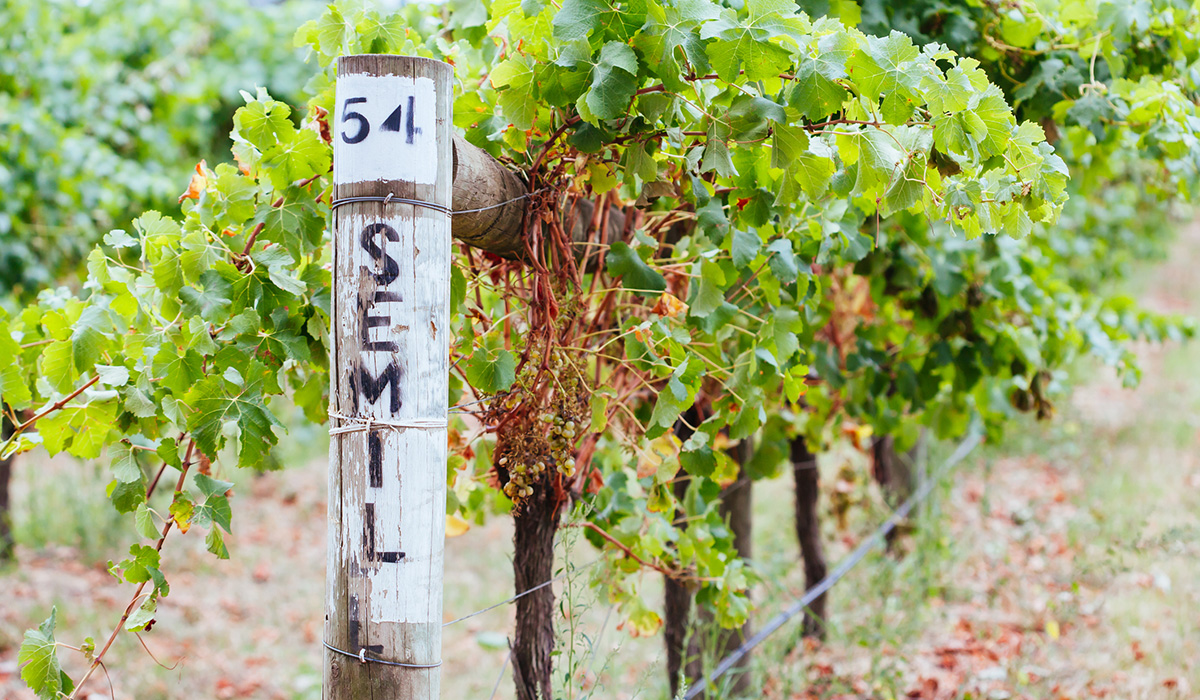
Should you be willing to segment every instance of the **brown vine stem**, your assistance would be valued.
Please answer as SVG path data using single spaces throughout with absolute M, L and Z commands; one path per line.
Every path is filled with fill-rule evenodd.
M 535 179 L 537 171 L 552 146 L 568 127 L 580 121 L 580 118 L 576 115 L 565 120 L 563 124 L 552 133 L 543 146 L 538 156 L 529 170 L 530 176 L 530 192 L 534 190 Z
M 160 467 L 148 488 L 146 498 L 148 502 L 153 494 L 168 464 L 165 460 Z M 177 443 L 183 439 L 186 433 L 180 433 L 176 440 Z
M 265 226 L 265 222 L 260 222 L 252 230 L 243 249 L 242 253 L 238 257 L 239 260 L 245 259 L 249 254 L 258 236 Z M 324 174 L 318 174 L 297 183 L 298 188 L 305 188 Z M 280 196 L 270 205 L 274 208 L 280 208 L 284 203 L 284 197 Z
M 121 618 L 113 630 L 100 652 L 95 656 L 92 664 L 84 675 L 76 685 L 74 691 L 68 696 L 68 700 L 75 700 L 76 696 L 93 674 L 97 668 L 101 666 L 103 658 L 111 647 L 124 625 L 132 611 L 140 599 L 147 582 L 143 581 L 139 584 L 134 593 Z M 194 448 L 194 440 L 190 440 L 176 487 L 177 492 L 182 490 L 189 469 Z M 160 553 L 167 536 L 174 522 L 173 518 L 168 518 L 165 523 L 160 537 L 155 546 L 155 551 Z
M 3 444 L 8 444 L 42 417 L 61 409 L 68 403 L 84 391 L 97 383 L 99 379 L 99 374 L 62 399 L 27 420 L 16 427 L 13 432 Z
M 647 561 L 637 555 L 628 547 L 619 541 L 609 533 L 592 522 L 583 522 L 581 523 L 567 525 L 570 527 L 583 527 L 591 530 L 595 532 L 607 541 L 615 546 L 628 556 L 643 566 L 652 569 L 672 578 L 678 578 L 685 575 L 685 572 L 670 569 L 659 564 Z

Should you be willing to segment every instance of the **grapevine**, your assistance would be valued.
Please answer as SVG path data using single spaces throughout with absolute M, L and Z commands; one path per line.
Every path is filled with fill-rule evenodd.
M 466 139 L 518 172 L 529 193 L 517 243 L 500 256 L 460 245 L 452 276 L 452 404 L 481 407 L 455 415 L 452 435 L 463 436 L 451 458 L 451 513 L 475 521 L 497 512 L 548 519 L 551 538 L 568 501 L 586 502 L 584 531 L 608 562 L 595 581 L 640 635 L 663 624 L 639 582 L 648 570 L 687 577 L 723 627 L 747 621 L 754 578 L 720 512 L 722 486 L 776 476 L 796 439 L 819 451 L 847 437 L 892 436 L 906 450 L 923 428 L 949 438 L 977 422 L 995 439 L 1020 411 L 1050 418 L 1073 360 L 1090 353 L 1136 382 L 1131 340 L 1190 336 L 1192 324 L 1095 291 L 1095 282 L 1160 249 L 1171 209 L 1195 190 L 1198 161 L 1196 10 L 1175 7 L 1125 26 L 1098 12 L 1055 15 L 1019 1 L 1001 18 L 998 7 L 936 0 L 901 7 L 840 2 L 827 17 L 781 0 L 752 0 L 738 9 L 705 0 L 638 2 L 495 0 L 483 13 L 462 2 L 385 14 L 339 4 L 299 28 L 295 39 L 314 59 L 306 106 L 294 109 L 264 89 L 245 91 L 233 122 L 232 163 L 200 164 L 172 190 L 184 194 L 178 211 L 145 212 L 103 237 L 84 258 L 88 277 L 80 290 L 48 289 L 0 316 L 0 402 L 18 432 L 4 443 L 5 455 L 37 449 L 112 462 L 110 498 L 142 537 L 113 574 L 155 592 L 119 629 L 144 629 L 168 587 L 156 553 L 168 528 L 200 527 L 213 554 L 226 557 L 235 469 L 272 467 L 288 403 L 319 424 L 328 411 L 330 131 L 335 57 L 370 52 L 419 55 L 451 62 L 457 78 L 455 125 Z M 149 486 L 177 470 L 178 485 L 168 514 L 149 509 Z M 49 670 L 26 678 L 44 697 L 71 691 Z M 54 628 L 53 614 L 44 629 L 30 631 L 22 658 L 33 660 Z M 1064 83 L 1049 72 L 1055 59 L 1076 72 Z M 191 469 L 192 459 L 207 460 L 219 478 Z M 739 465 L 730 453 L 753 442 L 754 452 Z M 57 656 L 24 668 L 59 669 Z M 517 640 L 517 653 L 549 655 Z M 1125 61 L 1127 50 L 1155 60 Z

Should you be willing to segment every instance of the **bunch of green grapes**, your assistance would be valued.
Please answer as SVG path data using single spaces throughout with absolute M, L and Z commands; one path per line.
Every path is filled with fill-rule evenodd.
M 519 375 L 514 394 L 522 394 L 523 404 L 535 397 L 550 396 L 526 415 L 537 415 L 535 420 L 510 420 L 513 429 L 503 430 L 498 439 L 496 466 L 507 473 L 508 480 L 503 487 L 504 492 L 511 500 L 518 501 L 531 495 L 535 484 L 551 465 L 558 474 L 567 479 L 575 475 L 575 453 L 577 442 L 584 432 L 588 394 L 578 367 L 565 350 L 553 349 L 548 364 L 550 371 L 542 376 L 550 385 L 540 392 L 533 386 L 539 364 L 536 357 L 527 362 Z
M 565 351 L 556 348 L 552 353 L 551 366 L 557 380 L 552 412 L 544 413 L 541 418 L 549 426 L 549 441 L 551 458 L 559 474 L 566 478 L 573 477 L 576 469 L 575 452 L 578 439 L 584 434 L 587 424 L 585 419 L 588 402 L 588 393 L 581 379 L 581 373 L 573 360 Z

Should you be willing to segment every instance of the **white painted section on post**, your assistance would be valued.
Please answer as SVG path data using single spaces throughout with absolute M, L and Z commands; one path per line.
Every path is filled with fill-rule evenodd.
M 331 127 L 340 134 L 335 139 L 334 178 L 336 182 L 353 182 L 377 180 L 401 180 L 422 184 L 434 184 L 437 173 L 438 163 L 436 142 L 435 87 L 433 80 L 425 77 L 375 76 L 358 74 L 339 77 L 337 85 L 337 98 Z M 340 145 L 344 153 L 354 152 L 351 158 L 336 158 Z

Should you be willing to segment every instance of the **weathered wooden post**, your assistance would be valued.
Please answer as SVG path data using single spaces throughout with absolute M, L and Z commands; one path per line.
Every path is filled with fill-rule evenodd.
M 339 58 L 334 115 L 333 276 L 327 595 L 326 603 L 324 697 L 330 700 L 386 699 L 429 700 L 439 697 L 440 684 L 449 337 L 452 146 L 452 67 L 434 60 L 390 55 L 358 55 Z

